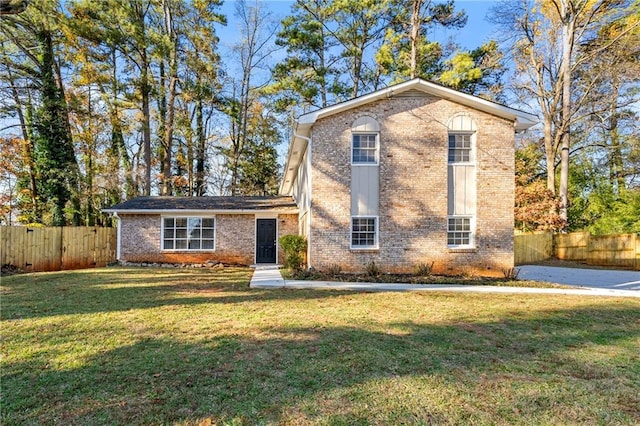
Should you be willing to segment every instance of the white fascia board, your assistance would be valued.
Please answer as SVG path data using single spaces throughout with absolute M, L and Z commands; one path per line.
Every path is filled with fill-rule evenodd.
M 263 213 L 280 214 L 290 214 L 295 213 L 299 210 L 296 208 L 286 210 L 280 209 L 245 209 L 225 210 L 221 209 L 197 210 L 173 209 L 139 209 L 135 210 L 131 209 L 121 210 L 103 209 L 102 212 L 107 213 L 111 213 L 123 215 L 132 214 L 155 214 L 166 215 L 187 216 L 191 215 L 206 216 L 220 214 L 259 214 Z
M 299 124 L 294 127 L 291 138 L 284 169 L 279 190 L 279 195 L 291 195 L 292 187 L 297 171 L 308 145 L 308 141 L 310 134 L 311 126 L 299 125 Z
M 341 103 L 300 116 L 298 120 L 299 125 L 311 126 L 319 119 L 381 99 L 393 97 L 393 95 L 413 89 L 417 89 L 429 94 L 461 104 L 504 118 L 515 121 L 516 130 L 525 130 L 538 122 L 537 116 L 471 95 L 460 92 L 452 89 L 419 79 L 414 79 L 409 81 L 396 85 Z

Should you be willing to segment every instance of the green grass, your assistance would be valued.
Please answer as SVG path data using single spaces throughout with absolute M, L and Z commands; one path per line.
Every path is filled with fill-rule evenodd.
M 227 268 L 221 271 L 130 268 L 110 268 L 91 270 L 18 275 L 2 278 L 1 367 L 1 424 L 303 424 L 636 424 L 640 423 L 640 304 L 638 299 L 535 295 L 509 295 L 430 293 L 383 293 L 248 289 L 251 270 Z

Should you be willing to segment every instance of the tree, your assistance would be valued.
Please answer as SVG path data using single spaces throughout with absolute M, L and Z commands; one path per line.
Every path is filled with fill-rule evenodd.
M 278 191 L 279 170 L 276 147 L 282 142 L 279 123 L 274 113 L 266 109 L 262 103 L 256 101 L 250 107 L 246 138 L 247 140 L 246 151 L 242 157 L 240 164 L 240 176 L 238 184 L 238 193 L 244 195 L 275 195 Z
M 32 5 L 22 14 L 5 17 L 0 22 L 0 31 L 7 42 L 12 44 L 20 53 L 9 65 L 24 75 L 33 86 L 38 97 L 38 104 L 33 110 L 33 118 L 27 131 L 33 140 L 34 151 L 33 156 L 39 184 L 38 192 L 51 204 L 51 218 L 47 221 L 56 227 L 66 224 L 65 210 L 69 201 L 73 201 L 72 214 L 75 223 L 78 219 L 79 201 L 77 197 L 72 200 L 72 196 L 77 194 L 78 176 L 79 172 L 74 152 L 68 114 L 67 104 L 59 64 L 56 58 L 55 48 L 58 42 L 64 18 L 59 9 L 57 2 L 51 0 Z M 39 214 L 36 214 L 35 220 L 40 220 Z
M 338 41 L 327 27 L 332 18 L 330 0 L 297 0 L 292 7 L 292 14 L 281 21 L 281 31 L 277 34 L 276 45 L 287 48 L 287 57 L 273 68 L 273 77 L 275 81 L 269 88 L 269 93 L 278 95 L 278 108 L 284 110 L 292 106 L 299 106 L 304 112 L 312 108 L 323 108 L 344 96 L 346 87 L 339 80 L 341 75 L 339 65 L 340 58 L 335 52 Z
M 33 107 L 30 94 L 30 79 L 34 73 L 26 63 L 15 62 L 14 58 L 18 49 L 14 45 L 11 54 L 4 43 L 0 43 L 0 63 L 3 67 L 3 72 L 1 80 L 6 82 L 7 86 L 2 88 L 3 96 L 0 96 L 1 113 L 17 117 L 21 138 L 12 135 L 3 139 L 16 141 L 20 139 L 22 144 L 21 155 L 21 161 L 24 165 L 25 173 L 15 174 L 10 170 L 17 170 L 12 167 L 5 168 L 7 183 L 12 175 L 17 179 L 18 201 L 18 206 L 29 223 L 42 222 L 42 211 L 38 194 L 37 177 L 37 171 L 35 166 L 33 138 Z M 11 158 L 11 150 L 7 147 L 6 154 L 6 158 Z M 13 69 L 18 68 L 18 75 Z
M 140 127 L 142 135 L 142 144 L 144 173 L 141 179 L 144 194 L 149 195 L 151 191 L 151 175 L 152 165 L 151 134 L 152 130 L 151 117 L 151 98 L 154 87 L 153 83 L 151 51 L 158 32 L 149 28 L 150 15 L 154 10 L 152 0 L 135 0 L 124 2 L 117 0 L 107 0 L 99 2 L 94 2 L 87 0 L 77 0 L 68 5 L 74 15 L 83 18 L 82 26 L 77 26 L 80 36 L 97 47 L 102 46 L 120 54 L 125 63 L 121 68 L 124 78 L 129 80 L 137 90 L 131 100 L 135 100 L 141 113 L 140 120 Z M 117 125 L 117 119 L 115 115 L 111 125 Z
M 523 0 L 519 2 L 503 2 L 495 10 L 493 20 L 505 29 L 505 34 L 510 34 L 510 48 L 516 63 L 516 69 L 522 77 L 514 84 L 524 98 L 534 99 L 543 118 L 545 153 L 547 168 L 547 188 L 555 194 L 557 190 L 561 201 L 560 214 L 567 227 L 569 163 L 571 144 L 571 128 L 579 119 L 577 112 L 582 109 L 593 86 L 589 85 L 575 87 L 575 71 L 585 63 L 590 61 L 620 40 L 623 35 L 596 49 L 579 49 L 598 33 L 599 29 L 629 13 L 627 2 L 619 0 L 543 0 L 537 1 Z M 559 160 L 560 169 L 559 188 L 556 188 L 556 169 Z
M 469 52 L 465 51 L 458 52 L 451 59 L 444 62 L 443 71 L 436 79 L 441 83 L 457 90 L 494 101 L 501 100 L 503 90 L 502 77 L 506 69 L 503 62 L 503 55 L 497 43 L 492 40 Z
M 389 11 L 389 0 L 334 0 L 328 8 L 335 26 L 329 26 L 328 22 L 323 25 L 332 34 L 342 47 L 341 55 L 346 62 L 345 69 L 351 81 L 351 92 L 350 97 L 354 98 L 371 89 L 377 87 L 378 72 L 373 63 L 369 64 L 367 60 L 368 53 L 374 53 L 379 47 L 384 35 L 386 18 Z
M 264 10 L 259 2 L 249 7 L 243 0 L 236 3 L 236 14 L 240 21 L 240 32 L 243 39 L 233 48 L 239 60 L 240 74 L 240 79 L 231 79 L 231 95 L 227 97 L 224 106 L 224 111 L 229 119 L 229 145 L 220 148 L 220 152 L 226 159 L 226 167 L 230 174 L 229 191 L 232 195 L 238 195 L 240 188 L 241 171 L 244 154 L 255 149 L 249 136 L 252 115 L 251 108 L 257 102 L 261 89 L 267 85 L 267 81 L 256 83 L 255 73 L 262 69 L 268 69 L 267 59 L 276 49 L 270 42 L 277 31 L 270 14 Z
M 433 79 L 442 73 L 442 59 L 445 54 L 443 48 L 439 42 L 431 41 L 427 38 L 428 31 L 436 27 L 447 28 L 461 28 L 467 23 L 467 17 L 464 11 L 455 11 L 454 1 L 450 0 L 446 3 L 437 3 L 431 0 L 411 0 L 409 8 L 406 2 L 395 0 L 391 2 L 391 21 L 385 35 L 385 42 L 375 56 L 384 74 L 393 76 L 396 81 L 405 79 L 419 77 L 427 79 Z
M 187 143 L 187 160 L 185 165 L 189 176 L 189 195 L 203 196 L 207 191 L 206 179 L 207 165 L 207 142 L 209 138 L 209 125 L 216 108 L 220 106 L 221 98 L 219 94 L 221 87 L 219 79 L 220 59 L 217 49 L 218 41 L 214 28 L 214 24 L 226 24 L 226 18 L 215 11 L 222 4 L 218 1 L 194 2 L 192 7 L 187 13 L 183 20 L 183 25 L 186 29 L 183 35 L 184 55 L 180 84 L 183 104 L 179 112 L 182 116 L 183 129 L 182 133 Z M 193 170 L 195 160 L 195 173 Z
M 514 215 L 515 219 L 515 228 L 524 231 L 532 231 L 545 230 L 556 231 L 562 228 L 563 223 L 558 213 L 559 200 L 546 187 L 544 180 L 543 154 L 536 143 L 530 141 L 516 150 L 515 162 L 516 182 Z

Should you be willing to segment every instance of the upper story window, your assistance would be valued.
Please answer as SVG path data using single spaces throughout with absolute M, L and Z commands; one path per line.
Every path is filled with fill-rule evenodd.
M 448 150 L 448 162 L 453 163 L 472 162 L 472 151 L 471 140 L 472 134 L 449 133 Z
M 162 244 L 163 250 L 191 250 L 195 251 L 202 250 L 215 250 L 215 218 L 211 217 L 163 217 Z
M 380 127 L 376 120 L 368 116 L 364 116 L 357 119 L 352 126 L 352 164 L 357 165 L 377 165 L 379 157 L 379 135 Z
M 354 134 L 352 142 L 352 162 L 355 164 L 377 164 L 377 134 Z

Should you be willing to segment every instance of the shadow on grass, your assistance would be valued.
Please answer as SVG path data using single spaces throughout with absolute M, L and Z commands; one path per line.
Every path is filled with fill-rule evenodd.
M 109 268 L 102 269 L 26 274 L 3 278 L 2 285 L 2 320 L 35 318 L 62 315 L 125 311 L 133 309 L 183 305 L 212 304 L 235 304 L 256 301 L 310 299 L 317 298 L 330 298 L 343 292 L 308 292 L 290 291 L 274 292 L 270 290 L 248 290 L 252 272 L 249 268 L 226 268 L 221 270 L 152 268 Z
M 626 345 L 640 338 L 640 312 L 632 302 L 584 309 L 543 311 L 535 318 L 501 319 L 484 323 L 419 324 L 411 322 L 385 325 L 388 331 L 373 331 L 358 327 L 306 327 L 269 329 L 264 338 L 230 335 L 188 344 L 177 340 L 151 338 L 98 355 L 76 369 L 57 371 L 52 368 L 27 362 L 9 367 L 11 372 L 2 378 L 3 396 L 2 413 L 6 424 L 46 424 L 58 422 L 66 424 L 152 424 L 196 421 L 211 417 L 215 423 L 255 424 L 261 422 L 290 422 L 319 419 L 327 423 L 366 423 L 370 411 L 358 412 L 348 411 L 360 398 L 377 399 L 378 409 L 393 394 L 361 395 L 371 384 L 408 378 L 444 383 L 445 389 L 461 395 L 475 391 L 477 400 L 446 409 L 430 405 L 429 399 L 399 408 L 383 420 L 397 422 L 428 418 L 431 423 L 467 423 L 479 415 L 489 423 L 517 423 L 524 417 L 534 423 L 555 419 L 559 423 L 579 423 L 587 419 L 591 423 L 633 423 L 640 420 L 636 385 L 640 382 L 640 370 L 637 356 L 631 366 L 614 356 L 604 364 L 567 355 L 574 349 L 593 345 Z M 538 382 L 540 394 L 508 381 L 505 400 L 499 399 L 489 391 L 482 392 L 482 381 L 487 377 L 525 377 L 524 382 Z M 334 398 L 341 399 L 339 412 L 316 403 L 334 393 Z M 588 395 L 594 381 L 602 384 L 603 397 L 592 399 Z M 542 392 L 552 386 L 557 393 L 550 396 Z M 271 292 L 284 298 L 287 292 Z M 404 397 L 411 401 L 412 389 Z M 575 405 L 585 405 L 576 413 Z

